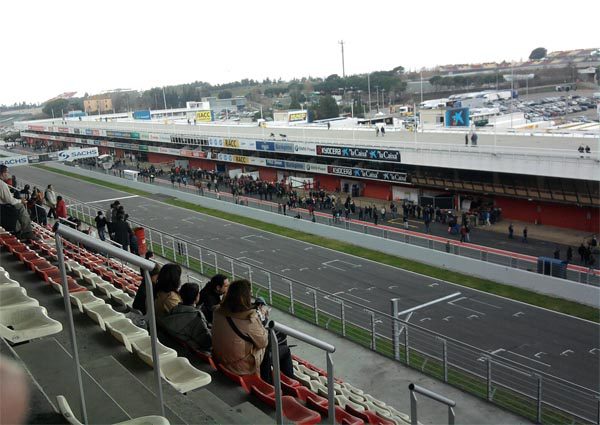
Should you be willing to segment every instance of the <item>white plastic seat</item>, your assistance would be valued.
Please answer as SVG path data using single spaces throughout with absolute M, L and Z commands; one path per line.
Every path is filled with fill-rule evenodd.
M 125 348 L 131 353 L 133 352 L 131 342 L 139 338 L 148 337 L 148 331 L 135 325 L 130 319 L 124 317 L 124 319 L 115 321 L 106 324 L 106 327 L 113 337 L 124 344 Z
M 320 375 L 318 377 L 318 381 L 323 385 L 326 387 L 328 386 L 328 379 L 326 376 Z M 334 389 L 339 390 L 340 390 L 335 392 L 341 392 L 341 385 L 339 383 L 335 382 L 334 383 Z
M 393 417 L 399 417 L 399 418 L 407 423 L 410 423 L 410 416 L 407 414 L 399 411 L 391 406 L 387 406 L 390 411 L 391 412 Z
M 92 276 L 96 274 L 94 273 L 85 267 L 83 265 L 82 268 L 73 269 L 73 271 L 74 275 L 78 278 L 83 279 L 87 276 Z
M 165 418 L 161 416 L 146 416 L 142 417 L 136 418 L 114 424 L 115 425 L 170 425 L 170 422 Z M 75 416 L 72 411 L 65 397 L 61 395 L 57 396 L 57 402 L 60 412 L 70 425 L 83 425 Z
M 186 393 L 195 389 L 208 385 L 211 381 L 211 377 L 209 374 L 199 370 L 192 366 L 187 358 L 181 357 L 177 357 L 160 363 L 160 368 L 161 376 L 172 386 L 181 393 Z
M 116 321 L 126 317 L 124 314 L 116 311 L 108 304 L 103 303 L 103 304 L 91 306 L 84 305 L 84 310 L 89 317 L 93 320 L 98 323 L 102 330 L 106 330 L 106 323 Z
M 349 405 L 353 408 L 358 411 L 362 411 L 366 410 L 364 406 L 358 404 L 351 401 L 343 395 L 334 395 L 335 403 L 336 404 L 340 406 L 344 409 L 345 409 L 347 405 Z
M 12 279 L 11 280 L 9 273 L 4 270 L 0 271 L 0 288 L 7 287 L 18 287 L 21 285 L 16 281 Z
M 72 272 L 75 270 L 87 269 L 84 266 L 73 260 L 68 260 L 64 262 L 66 271 L 68 272 Z
M 391 411 L 391 409 L 387 406 L 385 402 L 379 400 L 369 394 L 365 393 L 363 394 L 363 398 L 367 401 L 372 403 L 377 406 L 381 408 L 387 409 Z
M 358 395 L 362 395 L 364 392 L 364 391 L 353 386 L 346 382 L 341 385 L 343 386 L 351 392 Z
M 149 366 L 153 367 L 153 360 L 152 355 L 151 340 L 150 336 L 134 339 L 131 343 L 134 353 Z M 177 352 L 170 348 L 165 346 L 157 341 L 157 345 L 158 355 L 161 362 L 163 362 L 169 359 L 177 358 Z
M 70 293 L 69 295 L 72 304 L 76 305 L 81 313 L 84 313 L 84 305 L 90 307 L 98 305 L 105 304 L 104 300 L 95 296 L 91 291 L 81 291 L 83 292 Z
M 96 282 L 96 287 L 100 292 L 109 297 L 123 293 L 123 291 L 117 288 L 109 282 L 103 280 L 102 282 Z
M 294 378 L 300 382 L 306 387 L 310 387 L 310 384 L 311 380 L 310 376 L 305 374 L 298 370 L 294 370 Z
M 318 379 L 319 375 L 319 373 L 313 370 L 308 368 L 305 366 L 301 364 L 300 363 L 298 367 L 301 372 L 311 377 L 311 379 Z
M 98 282 L 104 282 L 104 281 L 101 277 L 94 273 L 90 274 L 92 275 L 87 275 L 83 277 L 83 281 L 90 286 L 94 288 L 96 288 L 97 281 Z
M 13 343 L 17 343 L 58 333 L 62 331 L 62 327 L 61 323 L 48 317 L 45 307 L 27 307 L 15 309 L 0 310 L 0 337 L 5 338 Z
M 0 310 L 4 310 L 14 308 L 20 308 L 28 306 L 38 306 L 39 302 L 35 299 L 31 297 L 27 296 L 27 292 L 25 288 L 19 287 L 5 287 L 1 286 L 0 289 Z
M 118 293 L 113 292 L 111 295 L 112 299 L 119 304 L 123 306 L 125 306 L 131 308 L 133 303 L 134 298 L 125 292 Z

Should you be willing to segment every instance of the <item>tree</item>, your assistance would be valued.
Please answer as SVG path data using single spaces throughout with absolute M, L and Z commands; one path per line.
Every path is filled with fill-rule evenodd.
M 334 98 L 329 95 L 321 97 L 317 110 L 317 116 L 319 120 L 324 119 L 331 118 L 335 118 L 339 116 L 339 108 Z
M 218 93 L 218 99 L 229 99 L 233 97 L 231 91 L 227 90 L 223 90 Z
M 542 47 L 539 47 L 535 49 L 530 53 L 529 58 L 531 60 L 537 60 L 545 58 L 547 54 L 547 49 Z
M 56 99 L 46 103 L 41 111 L 49 117 L 58 117 L 56 118 L 62 117 L 62 113 L 66 113 L 69 109 L 69 101 L 66 99 Z

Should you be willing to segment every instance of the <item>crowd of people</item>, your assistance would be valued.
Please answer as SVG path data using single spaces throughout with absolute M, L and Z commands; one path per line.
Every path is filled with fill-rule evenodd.
M 215 361 L 234 374 L 245 375 L 260 373 L 261 377 L 268 382 L 272 382 L 271 361 L 268 333 L 266 327 L 270 311 L 263 298 L 259 297 L 252 301 L 250 281 L 241 279 L 230 282 L 226 275 L 215 274 L 201 290 L 198 284 L 191 282 L 181 284 L 182 269 L 179 265 L 170 263 L 161 267 L 157 264 L 149 274 L 153 288 L 157 325 L 162 332 L 183 342 L 193 349 L 212 354 Z M 291 353 L 285 337 L 278 335 L 281 371 L 289 377 L 293 379 L 293 369 Z M 133 302 L 134 315 L 146 315 L 146 297 L 145 282 L 142 283 Z M 153 258 L 150 251 L 145 258 Z

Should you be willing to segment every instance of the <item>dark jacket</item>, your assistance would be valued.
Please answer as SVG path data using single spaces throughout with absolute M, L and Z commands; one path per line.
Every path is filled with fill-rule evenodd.
M 196 307 L 180 304 L 173 308 L 169 314 L 159 318 L 159 324 L 161 328 L 174 337 L 184 341 L 190 346 L 195 349 L 203 351 L 211 351 L 212 347 L 212 336 L 205 319 L 201 312 Z
M 112 227 L 111 231 L 114 235 L 113 240 L 118 243 L 125 247 L 129 247 L 130 237 L 133 233 L 128 223 L 122 220 L 117 221 L 112 223 Z
M 213 290 L 205 287 L 200 292 L 200 307 L 208 323 L 212 324 L 213 320 L 213 312 L 216 307 L 220 304 L 221 300 L 221 296 Z

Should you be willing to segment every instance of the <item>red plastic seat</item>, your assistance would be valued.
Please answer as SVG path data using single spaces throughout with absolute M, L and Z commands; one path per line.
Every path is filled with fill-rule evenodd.
M 68 276 L 67 278 L 67 282 L 68 288 L 69 293 L 74 293 L 78 292 L 87 291 L 88 289 L 80 285 L 72 278 Z M 50 277 L 48 279 L 48 283 L 52 285 L 53 284 L 57 284 L 62 285 L 62 283 L 60 277 L 56 278 Z
M 283 416 L 294 423 L 300 425 L 313 425 L 321 422 L 321 415 L 300 403 L 294 398 L 290 396 L 282 396 L 282 404 Z M 267 393 L 261 391 L 257 386 L 253 385 L 251 388 L 253 394 L 255 394 L 261 401 L 275 409 L 275 398 L 274 391 Z
M 19 255 L 21 253 L 32 252 L 25 244 L 21 244 L 19 245 L 8 245 L 7 248 L 14 256 L 20 260 Z
M 355 409 L 351 406 L 347 404 L 346 407 L 346 411 L 350 414 L 359 418 L 363 420 L 367 423 L 375 425 L 395 425 L 395 423 L 391 421 L 385 419 L 378 415 L 374 412 L 367 410 L 363 411 L 359 411 Z
M 193 353 L 195 356 L 204 362 L 209 364 L 213 369 L 217 369 L 216 365 L 211 355 L 195 349 L 194 349 L 190 347 L 189 348 Z
M 14 252 L 15 256 L 19 259 L 19 261 L 26 263 L 26 261 L 33 260 L 31 259 L 42 258 L 34 251 L 26 250 L 22 252 Z
M 36 269 L 36 272 L 47 282 L 48 282 L 48 278 L 51 277 L 56 280 L 56 279 L 60 279 L 60 271 L 58 267 L 52 266 L 54 267 L 43 269 Z
M 34 271 L 36 270 L 36 267 L 39 268 L 43 269 L 52 267 L 52 264 L 47 260 L 45 258 L 39 257 L 40 258 L 29 260 L 31 261 L 26 261 L 26 263 L 31 270 Z
M 235 374 L 226 369 L 225 367 L 218 363 L 216 365 L 218 370 L 222 373 L 233 382 L 237 384 L 246 390 L 244 382 L 241 376 Z
M 305 403 L 308 397 L 309 396 L 321 397 L 310 390 L 310 389 L 302 385 L 297 387 L 292 386 L 282 381 L 281 383 L 282 391 L 284 394 L 292 396 L 299 399 Z
M 329 412 L 328 409 L 329 404 L 327 399 L 323 397 L 310 395 L 307 398 L 306 403 L 307 407 L 312 409 L 320 413 L 324 417 L 328 417 Z M 336 422 L 341 423 L 345 423 L 355 425 L 364 425 L 365 421 L 363 419 L 353 415 L 336 405 L 335 408 L 335 416 Z

